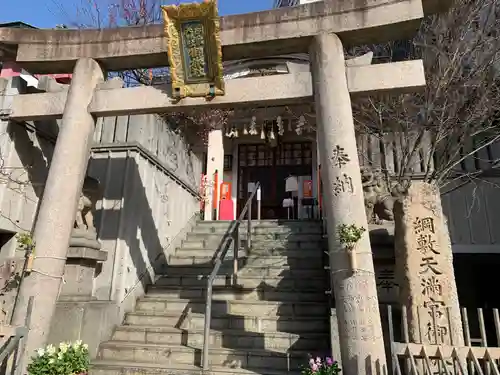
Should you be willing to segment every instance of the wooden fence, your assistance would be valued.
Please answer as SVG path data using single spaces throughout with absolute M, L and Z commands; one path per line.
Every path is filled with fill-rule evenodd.
M 368 166 L 385 171 L 392 175 L 400 173 L 405 154 L 408 154 L 408 151 L 413 149 L 412 140 L 407 134 L 387 133 L 383 135 L 369 134 L 358 134 L 357 138 L 358 154 L 361 165 Z M 495 166 L 500 159 L 500 143 L 496 142 L 479 150 L 479 151 L 466 158 L 454 168 L 457 173 L 468 173 L 480 170 L 486 170 Z M 435 157 L 430 160 L 431 138 L 429 133 L 425 133 L 421 141 L 419 146 L 414 153 L 411 161 L 407 163 L 411 170 L 411 173 L 416 176 L 433 171 L 437 162 Z M 463 145 L 459 157 L 466 155 L 478 145 L 468 138 Z

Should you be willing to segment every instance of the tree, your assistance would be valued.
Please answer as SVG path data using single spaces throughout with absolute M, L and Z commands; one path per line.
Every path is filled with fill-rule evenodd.
M 67 8 L 66 2 L 58 0 L 52 0 L 55 8 L 53 12 L 60 15 L 61 19 L 65 20 L 65 27 L 81 29 L 92 28 L 102 29 L 129 26 L 138 26 L 158 23 L 162 22 L 161 5 L 178 4 L 178 0 L 163 1 L 159 0 L 81 0 L 74 9 Z M 154 82 L 154 78 L 160 77 L 164 78 L 168 76 L 168 71 L 165 67 L 156 69 L 137 69 L 120 72 L 111 73 L 118 76 L 123 79 L 126 85 L 131 86 L 141 84 L 150 85 Z
M 499 33 L 500 28 L 499 7 L 497 0 L 457 0 L 448 12 L 432 16 L 424 20 L 415 38 L 410 41 L 391 42 L 383 45 L 367 46 L 363 49 L 349 52 L 356 54 L 371 49 L 379 62 L 423 58 L 427 84 L 423 91 L 395 96 L 384 95 L 364 98 L 353 103 L 355 123 L 359 133 L 382 138 L 389 132 L 396 136 L 396 144 L 402 149 L 395 178 L 400 182 L 413 173 L 419 154 L 423 152 L 424 160 L 423 177 L 425 181 L 435 183 L 442 187 L 457 179 L 464 183 L 480 177 L 486 171 L 497 167 L 499 160 L 482 160 L 477 156 L 500 138 L 499 112 L 500 108 L 499 63 L 500 42 Z M 473 171 L 463 171 L 462 164 L 471 158 L 475 160 L 477 168 Z M 381 165 L 387 177 L 390 172 L 386 166 Z

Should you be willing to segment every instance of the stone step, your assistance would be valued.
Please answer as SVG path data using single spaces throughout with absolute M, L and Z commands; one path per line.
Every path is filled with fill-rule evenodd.
M 305 350 L 314 351 L 320 348 L 327 348 L 329 345 L 329 335 L 325 333 L 306 333 L 300 334 L 275 332 L 267 333 L 246 332 L 241 330 L 232 330 L 216 331 L 212 330 L 210 333 L 210 348 L 253 349 L 269 350 L 283 353 L 289 350 Z M 186 330 L 169 327 L 147 326 L 137 326 L 121 326 L 116 329 L 112 337 L 112 341 L 122 341 L 152 344 L 195 347 L 203 347 L 204 334 L 203 330 Z
M 222 314 L 213 314 L 211 321 L 211 328 L 215 330 L 235 330 L 260 333 L 267 332 L 302 333 L 322 333 L 329 332 L 329 316 L 318 317 L 260 316 L 249 316 Z M 184 314 L 178 312 L 158 311 L 141 311 L 137 310 L 126 314 L 125 319 L 125 325 L 146 325 L 170 327 L 175 327 L 183 329 L 193 329 L 202 330 L 204 327 L 204 313 L 190 311 Z
M 308 251 L 301 249 L 273 248 L 268 249 L 264 248 L 257 248 L 253 247 L 249 253 L 242 249 L 239 252 L 239 257 L 252 256 L 285 256 L 291 258 L 309 259 L 314 258 L 323 258 L 325 252 L 317 251 Z M 198 249 L 184 248 L 176 248 L 175 256 L 194 256 L 213 257 L 215 253 L 215 249 Z M 228 257 L 232 257 L 232 249 L 227 255 Z
M 324 303 L 310 302 L 280 301 L 257 301 L 235 300 L 229 301 L 217 300 L 213 300 L 212 305 L 212 314 L 225 314 L 255 316 L 291 316 L 295 317 L 300 316 L 328 316 L 328 306 L 326 300 Z M 200 313 L 204 313 L 205 309 L 205 299 L 183 299 L 160 297 L 157 296 L 151 297 L 147 295 L 137 300 L 136 309 L 142 311 L 177 312 L 182 313 L 186 311 L 191 311 Z
M 238 268 L 238 276 L 267 277 L 273 277 L 282 276 L 301 279 L 306 278 L 320 278 L 325 276 L 325 272 L 324 267 L 320 267 L 308 269 L 291 267 L 287 265 L 275 267 L 271 265 L 264 265 L 260 266 L 246 265 L 240 261 Z M 197 275 L 200 279 L 209 275 L 210 275 L 213 269 L 213 264 L 196 264 L 198 265 L 184 266 L 170 266 L 166 268 L 161 276 Z M 224 262 L 224 263 L 219 270 L 219 275 L 229 275 L 233 273 L 233 266 L 232 262 Z
M 288 289 L 317 290 L 323 291 L 329 289 L 326 279 L 326 274 L 324 271 L 321 276 L 305 279 L 295 278 L 290 274 L 284 274 L 273 277 L 251 276 L 239 275 L 236 280 L 237 286 L 244 288 L 256 288 L 263 285 L 276 288 L 279 290 L 283 288 Z M 186 275 L 166 276 L 160 276 L 155 282 L 154 286 L 170 286 L 187 287 L 191 286 L 204 289 L 207 285 L 207 278 L 200 278 L 196 275 L 184 274 Z M 215 279 L 213 286 L 232 286 L 232 276 L 218 275 Z
M 317 224 L 304 224 L 299 226 L 295 225 L 294 226 L 278 225 L 261 225 L 263 224 L 256 225 L 252 222 L 251 233 L 254 234 L 266 234 L 270 233 L 289 234 L 322 234 L 322 227 Z M 230 226 L 196 225 L 193 229 L 193 233 L 216 234 L 226 234 Z M 239 230 L 241 234 L 247 233 L 247 226 L 245 221 L 240 226 Z
M 267 286 L 263 286 L 256 289 L 253 288 L 231 287 L 213 287 L 213 300 L 243 300 L 247 301 L 251 300 L 266 301 L 292 301 L 315 302 L 322 303 L 326 302 L 325 292 L 327 289 L 303 290 L 279 288 L 279 289 Z M 206 288 L 193 286 L 194 287 L 169 287 L 153 285 L 148 287 L 147 296 L 152 297 L 177 298 L 184 299 L 200 299 L 206 297 Z
M 284 233 L 269 232 L 265 234 L 255 234 L 251 236 L 252 240 L 256 242 L 271 241 L 301 242 L 312 241 L 322 241 L 322 235 L 320 234 Z M 195 232 L 191 232 L 187 234 L 186 241 L 199 241 L 203 240 L 207 242 L 220 242 L 226 236 L 223 234 L 216 234 L 208 233 L 210 234 Z M 244 241 L 246 240 L 247 236 L 246 232 L 242 232 L 244 233 L 240 233 L 240 239 Z
M 171 365 L 187 364 L 201 365 L 201 348 L 196 348 L 181 346 L 150 344 L 144 344 L 113 341 L 108 341 L 100 345 L 98 356 L 99 359 L 144 362 L 150 362 L 158 364 Z M 209 364 L 213 366 L 250 369 L 271 368 L 282 370 L 295 370 L 306 364 L 308 359 L 308 352 L 302 351 L 291 351 L 287 353 L 255 349 L 245 350 L 236 350 L 220 348 L 210 348 Z
M 260 220 L 252 219 L 252 227 L 298 227 L 298 228 L 306 226 L 322 226 L 322 222 L 319 220 Z M 201 220 L 196 222 L 196 226 L 221 227 L 228 227 L 233 221 L 224 221 L 220 220 L 212 221 L 207 221 Z M 243 222 L 246 223 L 246 221 Z
M 142 363 L 135 361 L 127 361 L 93 360 L 89 374 L 92 375 L 263 375 L 300 375 L 301 371 L 283 371 L 267 368 L 252 370 L 237 368 L 220 367 L 212 366 L 209 373 L 203 371 L 199 366 L 189 365 L 167 365 L 151 363 Z
M 294 269 L 301 268 L 305 268 L 309 269 L 313 268 L 318 269 L 322 269 L 324 262 L 323 257 L 312 257 L 305 262 L 303 258 L 296 258 L 285 256 L 281 256 L 265 255 L 267 256 L 249 255 L 251 256 L 240 257 L 238 260 L 242 267 L 258 267 L 271 266 L 276 267 L 287 266 Z M 213 264 L 214 255 L 200 256 L 193 256 L 177 254 L 168 257 L 168 265 L 173 266 Z M 224 260 L 223 266 L 233 267 L 233 254 L 227 254 L 232 256 L 228 257 Z
M 267 250 L 273 249 L 294 250 L 305 250 L 316 251 L 320 253 L 327 250 L 327 243 L 325 239 L 319 238 L 315 240 L 299 242 L 300 241 L 290 241 L 283 239 L 278 240 L 252 241 L 252 249 Z M 197 249 L 209 249 L 214 251 L 222 245 L 221 238 L 208 241 L 204 239 L 196 240 L 183 240 L 182 243 L 181 248 Z M 241 241 L 241 250 L 244 246 L 244 241 Z

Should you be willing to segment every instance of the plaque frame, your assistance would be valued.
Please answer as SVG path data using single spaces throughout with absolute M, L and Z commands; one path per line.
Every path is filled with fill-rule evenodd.
M 162 10 L 164 22 L 164 29 L 167 39 L 167 46 L 172 86 L 172 96 L 176 99 L 181 99 L 187 97 L 212 97 L 225 95 L 225 86 L 223 77 L 222 52 L 220 37 L 220 24 L 216 1 L 210 1 L 199 3 L 191 3 L 178 5 L 162 6 Z M 187 30 L 191 32 L 200 32 L 200 28 L 203 35 L 203 44 L 192 47 L 193 41 L 200 40 L 195 38 L 189 40 Z M 200 61 L 199 52 L 203 48 L 203 61 Z M 200 76 L 202 62 L 204 69 L 204 76 Z M 198 52 L 198 56 L 193 56 L 194 52 Z M 193 61 L 198 64 L 193 66 Z M 193 75 L 193 71 L 199 75 Z

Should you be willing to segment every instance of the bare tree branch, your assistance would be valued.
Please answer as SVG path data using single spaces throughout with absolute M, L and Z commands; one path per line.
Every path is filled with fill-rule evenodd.
M 464 175 L 464 163 L 470 162 L 481 168 L 490 168 L 494 166 L 491 160 L 480 160 L 478 152 L 487 148 L 499 140 L 500 130 L 498 119 L 500 108 L 500 89 L 498 78 L 500 43 L 498 35 L 500 25 L 499 12 L 500 8 L 495 0 L 476 1 L 472 0 L 457 0 L 448 12 L 430 17 L 423 22 L 417 36 L 410 42 L 401 41 L 378 45 L 361 47 L 347 52 L 356 55 L 373 49 L 377 62 L 423 58 L 427 84 L 423 92 L 393 96 L 381 95 L 358 100 L 353 103 L 355 121 L 358 132 L 370 136 L 376 135 L 384 139 L 389 134 L 397 134 L 397 145 L 402 155 L 397 170 L 384 170 L 400 180 L 413 173 L 417 163 L 424 160 L 424 180 L 443 186 L 452 176 Z M 477 175 L 477 171 L 470 171 Z

